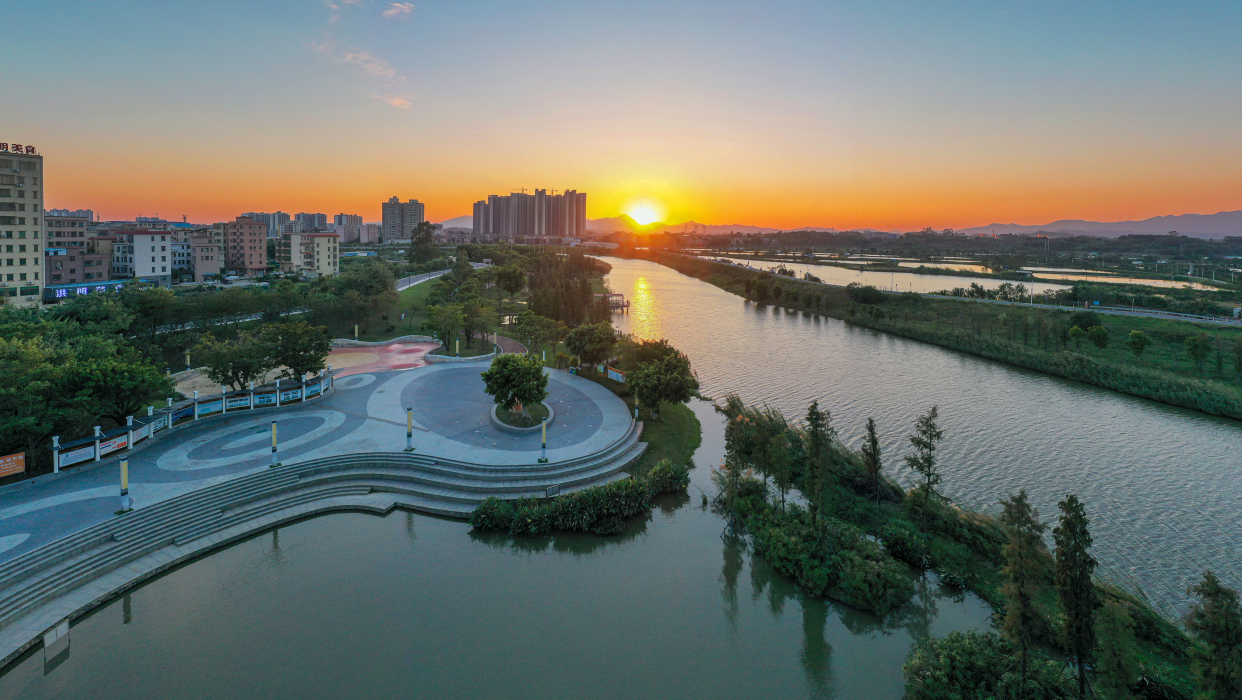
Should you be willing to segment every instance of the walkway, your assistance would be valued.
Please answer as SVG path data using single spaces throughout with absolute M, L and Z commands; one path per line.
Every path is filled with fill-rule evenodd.
M 498 467 L 533 464 L 539 456 L 540 435 L 503 432 L 489 422 L 490 399 L 483 393 L 483 363 L 436 364 L 409 371 L 361 371 L 337 376 L 333 393 L 319 402 L 274 413 L 247 414 L 202 421 L 174 429 L 176 434 L 157 440 L 130 456 L 130 492 L 137 510 L 229 479 L 266 470 L 271 460 L 270 445 L 271 423 L 275 419 L 279 436 L 280 460 L 286 464 L 324 457 L 362 453 L 403 453 L 406 437 L 406 407 L 413 408 L 415 454 Z M 119 503 L 118 467 L 113 459 L 0 488 L 0 563 L 81 529 L 112 519 Z M 595 383 L 561 371 L 549 370 L 549 398 L 557 415 L 548 432 L 548 457 L 553 463 L 583 458 L 619 442 L 633 429 L 625 403 Z

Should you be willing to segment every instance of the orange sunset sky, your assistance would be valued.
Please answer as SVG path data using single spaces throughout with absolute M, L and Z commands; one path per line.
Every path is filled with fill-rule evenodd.
M 29 4 L 12 8 L 25 31 L 0 50 L 6 66 L 35 50 L 40 65 L 0 75 L 5 100 L 2 140 L 36 145 L 45 156 L 47 207 L 91 208 L 109 220 L 151 215 L 209 223 L 249 211 L 353 213 L 378 221 L 380 201 L 392 195 L 424 201 L 432 222 L 470 214 L 473 200 L 538 187 L 587 191 L 589 218 L 615 216 L 646 203 L 667 222 L 908 230 L 1078 218 L 1104 221 L 1242 208 L 1242 55 L 1226 29 L 1241 20 L 1237 5 L 1206 3 L 1185 7 L 954 2 L 932 7 L 878 3 L 633 3 L 620 5 L 549 2 L 535 7 L 483 2 L 353 2 L 212 3 L 210 7 L 124 2 L 106 8 L 84 3 L 52 11 Z

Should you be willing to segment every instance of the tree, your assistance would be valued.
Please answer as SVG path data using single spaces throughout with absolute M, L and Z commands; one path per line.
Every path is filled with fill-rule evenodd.
M 531 311 L 524 311 L 515 318 L 514 330 L 528 345 L 528 352 L 537 352 L 544 344 L 559 339 L 565 332 L 564 324 L 539 315 Z
M 807 494 L 811 507 L 813 525 L 817 523 L 818 515 L 822 508 L 823 492 L 826 483 L 828 468 L 828 449 L 834 437 L 833 429 L 830 425 L 831 416 L 829 411 L 820 411 L 816 399 L 808 408 L 804 438 L 807 468 L 805 477 Z
M 1090 328 L 1087 333 L 1088 339 L 1095 345 L 1100 352 L 1108 346 L 1110 341 L 1110 335 L 1106 327 L 1102 325 L 1098 325 Z
M 1038 519 L 1038 512 L 1028 503 L 1026 491 L 1022 491 L 1002 502 L 1003 510 L 1001 520 L 1006 529 L 1008 542 L 1003 549 L 1006 561 L 1001 573 L 1006 579 L 1000 591 L 1006 602 L 1005 615 L 1002 625 L 1002 634 L 1016 646 L 1020 662 L 1022 687 L 1026 682 L 1031 647 L 1036 643 L 1040 620 L 1035 604 L 1040 580 L 1040 555 L 1043 548 L 1041 535 L 1045 527 Z
M 238 389 L 245 387 L 249 382 L 261 380 L 267 372 L 273 368 L 271 357 L 272 348 L 257 335 L 242 332 L 235 341 L 219 342 L 209 337 L 204 339 L 194 351 L 206 369 L 208 377 L 217 384 L 232 386 Z
M 1204 371 L 1203 366 L 1210 350 L 1210 343 L 1205 333 L 1200 335 L 1187 337 L 1185 341 L 1186 352 L 1194 362 L 1200 373 Z
M 523 290 L 526 285 L 526 276 L 522 268 L 515 264 L 509 264 L 499 269 L 496 274 L 498 283 L 500 287 L 511 295 L 511 305 L 513 304 L 515 295 Z
M 1099 605 L 1092 581 L 1093 572 L 1097 562 L 1090 554 L 1092 539 L 1088 529 L 1089 523 L 1082 504 L 1072 493 L 1058 504 L 1061 513 L 1058 524 L 1053 531 L 1056 548 L 1055 583 L 1064 617 L 1062 629 L 1064 648 L 1069 651 L 1075 664 L 1080 699 L 1086 697 L 1087 681 L 1086 672 L 1096 640 L 1094 620 L 1095 610 Z
M 636 398 L 650 409 L 654 417 L 658 414 L 658 407 L 661 402 L 684 403 L 690 400 L 698 390 L 699 385 L 691 370 L 689 360 L 679 353 L 666 357 L 662 360 L 641 365 L 627 376 L 627 381 L 632 387 Z
M 316 373 L 325 367 L 325 361 L 331 350 L 331 342 L 324 326 L 313 326 L 301 320 L 277 324 L 270 324 L 264 327 L 262 333 L 263 341 L 270 350 L 271 363 L 275 367 L 285 367 L 281 376 L 301 381 L 306 374 Z
M 1195 636 L 1196 644 L 1191 651 L 1194 672 L 1201 692 L 1196 697 L 1202 700 L 1222 700 L 1242 697 L 1242 611 L 1239 607 L 1239 593 L 1224 586 L 1212 572 L 1206 571 L 1202 581 L 1188 590 L 1197 599 L 1186 618 L 1187 627 Z
M 1150 337 L 1144 332 L 1140 330 L 1132 330 L 1129 334 L 1127 341 L 1127 345 L 1136 358 L 1136 360 L 1140 358 L 1150 344 Z
M 1069 338 L 1073 340 L 1076 347 L 1076 351 L 1081 351 L 1081 342 L 1088 336 L 1088 332 L 1079 326 L 1074 326 L 1069 329 Z
M 435 244 L 434 235 L 435 229 L 434 225 L 425 221 L 419 223 L 412 232 L 411 243 L 408 253 L 408 260 L 412 263 L 425 263 L 438 257 L 439 252 Z
M 525 416 L 530 417 L 524 405 L 543 401 L 547 395 L 548 377 L 544 371 L 543 362 L 537 357 L 514 354 L 506 354 L 495 358 L 487 371 L 481 374 L 485 382 L 485 392 L 491 396 L 497 405 L 510 410 L 518 410 Z
M 924 483 L 923 533 L 927 535 L 927 513 L 930 506 L 930 499 L 935 487 L 941 480 L 937 465 L 936 451 L 938 442 L 943 438 L 943 432 L 936 423 L 938 416 L 938 406 L 933 406 L 928 413 L 920 417 L 916 423 L 915 431 L 908 438 L 915 450 L 915 454 L 906 456 L 905 461 L 910 468 L 923 477 Z
M 461 305 L 463 316 L 463 326 L 466 336 L 467 347 L 470 347 L 472 338 L 477 335 L 485 339 L 488 330 L 496 323 L 496 315 L 478 296 L 471 296 L 463 301 Z
M 881 485 L 880 480 L 882 467 L 881 458 L 881 449 L 879 443 L 874 419 L 869 416 L 866 427 L 866 435 L 861 451 L 865 468 L 871 478 L 878 508 L 880 503 Z
M 608 359 L 617 340 L 617 334 L 609 322 L 601 322 L 594 324 L 585 324 L 574 329 L 565 337 L 565 343 L 570 352 L 578 356 L 581 362 L 588 365 L 596 365 Z
M 80 397 L 90 412 L 96 415 L 106 417 L 118 424 L 125 424 L 127 416 L 134 415 L 154 400 L 174 395 L 172 383 L 167 377 L 148 361 L 132 355 L 79 360 L 70 364 L 64 371 L 63 382 L 59 388 L 66 396 Z
M 440 304 L 428 306 L 428 324 L 436 333 L 443 346 L 446 353 L 449 351 L 450 343 L 454 336 L 463 329 L 465 322 L 465 316 L 460 305 L 454 304 Z
M 1240 380 L 1242 380 L 1242 339 L 1237 339 L 1233 344 L 1231 348 L 1232 352 L 1232 357 L 1234 369 Z
M 1095 663 L 1096 677 L 1094 689 L 1107 700 L 1130 700 L 1133 696 L 1130 688 L 1139 675 L 1139 667 L 1135 654 L 1136 645 L 1133 633 L 1133 623 L 1127 606 L 1115 598 L 1108 598 L 1104 604 L 1097 620 L 1095 634 L 1098 640 L 1095 652 Z

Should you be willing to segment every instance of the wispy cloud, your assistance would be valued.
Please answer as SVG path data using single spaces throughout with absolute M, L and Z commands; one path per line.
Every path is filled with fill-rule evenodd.
M 345 50 L 339 57 L 334 59 L 340 62 L 356 65 L 369 74 L 391 80 L 404 81 L 404 76 L 402 76 L 386 61 L 362 50 Z
M 394 107 L 401 109 L 408 110 L 411 104 L 409 100 L 403 97 L 397 95 L 381 94 L 372 94 L 371 97 L 382 101 Z
M 383 17 L 391 19 L 397 19 L 404 18 L 412 14 L 415 8 L 415 4 L 406 2 L 407 3 L 391 3 L 388 8 L 381 13 Z

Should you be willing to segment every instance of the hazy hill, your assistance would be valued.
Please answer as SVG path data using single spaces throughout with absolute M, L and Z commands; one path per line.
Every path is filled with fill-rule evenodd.
M 1099 222 L 1079 220 L 1063 220 L 1041 225 L 997 224 L 961 229 L 960 232 L 970 234 L 985 233 L 1014 233 L 1021 234 L 1041 232 L 1112 237 L 1130 234 L 1165 234 L 1173 230 L 1182 235 L 1205 238 L 1219 238 L 1229 235 L 1242 235 L 1242 211 L 1231 211 L 1207 215 L 1191 214 L 1159 216 L 1139 221 Z
M 440 222 L 443 228 L 463 228 L 470 229 L 473 225 L 473 219 L 472 215 L 467 215 L 453 218 Z

